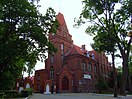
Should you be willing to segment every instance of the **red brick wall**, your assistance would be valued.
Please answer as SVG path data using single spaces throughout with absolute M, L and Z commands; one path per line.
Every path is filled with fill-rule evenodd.
M 45 83 L 44 82 L 49 79 L 49 77 L 48 73 L 49 75 L 48 71 L 47 71 L 43 69 L 41 70 L 39 70 L 35 71 L 34 84 L 34 92 L 42 92 L 43 94 L 44 90 L 44 85 Z

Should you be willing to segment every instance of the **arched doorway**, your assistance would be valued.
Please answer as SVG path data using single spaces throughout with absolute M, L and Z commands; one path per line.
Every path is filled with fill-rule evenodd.
M 67 77 L 64 77 L 62 80 L 62 90 L 65 91 L 67 90 L 68 92 L 69 88 L 69 81 Z
M 26 85 L 26 89 L 29 88 L 30 88 L 30 84 L 28 82 Z

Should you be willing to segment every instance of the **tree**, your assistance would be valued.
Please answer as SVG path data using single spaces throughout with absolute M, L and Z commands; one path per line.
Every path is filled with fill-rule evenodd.
M 100 34 L 98 30 L 98 35 L 94 37 L 93 41 L 94 39 L 94 44 L 92 44 L 92 46 L 95 50 L 100 51 L 104 51 L 108 53 L 109 54 L 111 54 L 112 60 L 113 71 L 114 81 L 113 79 L 114 83 L 114 88 L 113 86 L 114 92 L 113 90 L 114 94 L 114 98 L 115 97 L 119 96 L 117 94 L 117 75 L 115 65 L 115 59 L 116 45 L 116 41 L 113 36 L 112 33 L 110 34 L 106 32 L 106 33 L 102 31 Z M 114 31 L 109 31 L 112 32 Z
M 131 40 L 132 42 L 132 37 L 128 39 L 127 32 L 131 28 L 129 27 L 130 23 L 130 17 L 132 13 L 131 7 L 132 5 L 131 0 L 84 0 L 82 1 L 84 5 L 81 15 L 80 13 L 80 15 L 79 20 L 75 23 L 78 23 L 75 25 L 79 26 L 88 22 L 90 22 L 90 26 L 86 29 L 86 33 L 93 35 L 97 35 L 97 37 L 99 32 L 100 34 L 100 28 L 101 26 L 102 33 L 107 33 L 113 37 L 116 42 L 117 45 L 121 55 L 123 61 L 122 65 L 123 65 L 122 85 L 122 94 L 125 95 L 126 95 L 125 92 L 126 80 L 128 76 L 129 78 L 128 59 L 130 50 Z M 121 6 L 117 8 L 119 9 L 116 9 L 116 5 L 120 5 Z M 131 86 L 130 88 L 132 89 Z M 130 83 L 129 85 L 131 85 Z
M 114 92 L 114 97 L 115 97 L 119 96 L 117 94 L 117 74 L 116 76 L 117 72 L 116 74 L 115 61 L 115 57 L 116 45 L 116 41 L 113 36 L 112 33 L 110 34 L 106 31 L 107 32 L 103 31 L 102 32 L 102 28 L 101 26 L 98 32 L 98 35 L 97 35 L 93 38 L 94 42 L 92 45 L 92 48 L 97 51 L 99 52 L 103 51 L 104 52 L 110 53 L 112 58 L 113 71 L 114 81 L 113 79 L 114 83 L 114 88 L 113 86 Z M 112 32 L 114 31 L 109 31 Z
M 101 91 L 107 90 L 108 86 L 107 83 L 102 76 L 99 76 L 97 80 L 97 82 L 95 86 L 99 91 L 101 93 L 103 92 Z
M 29 71 L 35 66 L 36 60 L 43 60 L 45 57 L 45 52 L 48 51 L 57 51 L 57 50 L 51 42 L 49 42 L 48 38 L 48 34 L 52 32 L 55 33 L 57 26 L 58 28 L 58 23 L 56 19 L 56 15 L 53 9 L 51 8 L 49 8 L 44 16 L 38 11 L 36 6 L 33 4 L 32 0 L 0 0 L 0 48 L 0 75 L 6 74 L 7 71 L 12 72 L 12 71 L 17 73 L 17 70 L 16 72 L 17 69 L 20 75 L 26 63 L 27 64 L 28 62 L 29 69 L 30 67 Z M 0 80 L 1 79 L 5 76 L 0 76 Z M 0 82 L 1 84 L 0 85 L 4 84 L 1 82 Z M 4 87 L 2 86 L 0 86 L 0 87 Z

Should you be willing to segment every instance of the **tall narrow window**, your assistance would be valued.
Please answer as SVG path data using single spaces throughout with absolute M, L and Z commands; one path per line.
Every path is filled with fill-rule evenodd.
M 82 66 L 82 70 L 84 70 L 85 72 L 86 68 L 86 62 L 84 61 L 82 61 L 81 66 Z
M 89 61 L 88 66 L 87 70 L 89 71 L 92 71 L 92 65 Z
M 61 47 L 61 55 L 63 61 L 64 58 L 64 44 L 62 42 Z
M 62 42 L 61 47 L 61 54 L 64 54 L 64 44 Z
M 54 60 L 53 54 L 52 56 L 51 54 L 50 59 L 51 64 L 53 64 Z
M 61 50 L 64 50 L 64 44 L 62 42 L 61 46 Z
M 94 71 L 96 74 L 97 71 L 97 67 L 95 63 L 94 65 Z
M 54 77 L 54 68 L 52 67 L 50 67 L 50 76 L 51 78 Z

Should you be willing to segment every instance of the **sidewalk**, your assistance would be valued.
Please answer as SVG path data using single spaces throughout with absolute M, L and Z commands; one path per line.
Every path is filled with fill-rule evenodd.
M 114 95 L 111 94 L 101 94 L 87 93 L 68 93 L 54 94 L 48 95 L 40 94 L 36 94 L 36 93 L 32 95 L 29 99 L 132 99 L 132 96 L 128 95 L 129 96 L 120 96 L 116 98 L 112 96 Z

